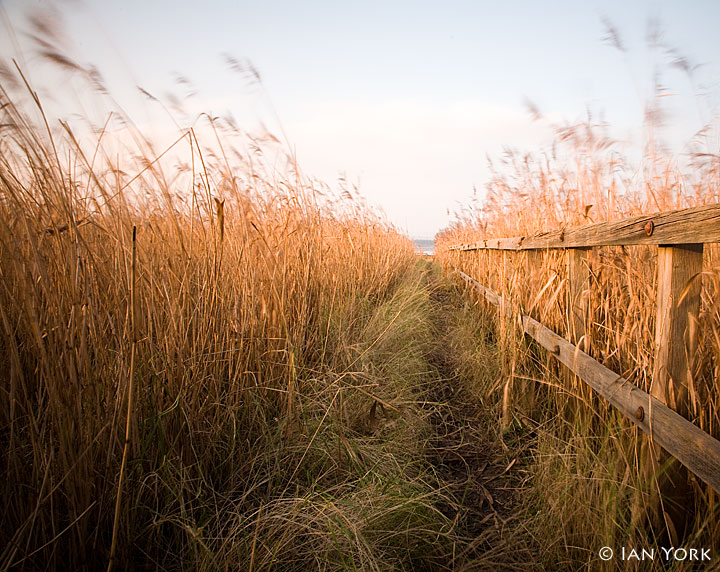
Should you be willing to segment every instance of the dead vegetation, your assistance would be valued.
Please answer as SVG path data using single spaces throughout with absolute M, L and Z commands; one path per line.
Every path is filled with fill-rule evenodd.
M 568 377 L 547 353 L 523 340 L 514 324 L 487 308 L 496 325 L 490 326 L 503 353 L 501 379 L 491 390 L 512 396 L 512 408 L 538 426 L 532 481 L 532 502 L 525 527 L 545 539 L 538 559 L 554 569 L 603 566 L 596 554 L 600 546 L 680 545 L 712 547 L 717 552 L 720 533 L 718 494 L 691 475 L 692 502 L 682 508 L 689 520 L 685 532 L 669 529 L 652 515 L 657 481 L 642 461 L 647 439 L 577 378 Z M 512 155 L 503 167 L 497 167 L 485 202 L 458 213 L 455 223 L 438 237 L 436 253 L 448 272 L 458 267 L 561 335 L 569 336 L 571 319 L 567 303 L 567 262 L 563 251 L 510 252 L 483 250 L 461 253 L 446 250 L 450 244 L 470 243 L 487 238 L 514 237 L 659 211 L 720 202 L 720 163 L 715 151 L 697 148 L 692 155 L 679 158 L 663 155 L 653 140 L 646 148 L 641 167 L 632 169 L 616 143 L 605 135 L 603 126 L 587 122 L 558 129 L 552 151 L 541 157 Z M 655 327 L 657 253 L 651 246 L 593 248 L 589 258 L 590 286 L 582 294 L 588 327 L 582 343 L 585 351 L 647 392 L 652 384 Z M 717 364 L 720 357 L 720 274 L 717 245 L 705 245 L 704 273 L 692 279 L 703 282 L 700 320 L 693 325 L 699 348 L 692 360 L 689 419 L 717 438 L 720 419 Z M 688 569 L 689 563 L 676 563 L 677 569 Z

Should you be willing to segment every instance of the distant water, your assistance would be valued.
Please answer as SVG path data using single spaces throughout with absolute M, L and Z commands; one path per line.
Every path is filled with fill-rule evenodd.
M 418 254 L 434 255 L 434 240 L 430 239 L 412 239 L 415 245 L 415 249 Z

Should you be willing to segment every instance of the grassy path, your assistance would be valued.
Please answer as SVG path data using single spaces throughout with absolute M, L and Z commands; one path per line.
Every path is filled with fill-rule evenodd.
M 657 533 L 643 514 L 652 501 L 640 471 L 631 470 L 639 436 L 621 420 L 595 412 L 584 404 L 571 418 L 563 408 L 568 395 L 552 396 L 548 387 L 563 388 L 550 362 L 520 338 L 496 339 L 493 313 L 480 311 L 481 304 L 435 264 L 425 261 L 426 286 L 431 303 L 433 327 L 436 333 L 428 359 L 437 375 L 430 396 L 435 405 L 429 417 L 434 432 L 426 448 L 428 461 L 434 466 L 439 485 L 451 501 L 436 506 L 453 523 L 454 558 L 451 570 L 662 570 L 677 572 L 696 570 L 720 570 L 720 564 L 675 560 L 661 564 L 656 560 L 630 562 L 618 559 L 600 560 L 599 550 L 606 545 L 618 554 L 621 547 L 670 547 L 661 529 Z M 510 368 L 514 377 L 517 406 L 512 409 L 512 420 L 507 430 L 500 427 L 504 381 Z M 687 547 L 716 545 L 718 536 L 705 530 L 710 519 L 684 541 Z M 533 388 L 534 404 L 532 419 L 520 413 L 527 407 L 522 392 L 528 386 Z M 511 345 L 518 354 L 516 363 L 511 369 L 501 351 Z
M 481 389 L 498 371 L 496 350 L 491 339 L 482 341 L 483 334 L 477 327 L 477 317 L 461 290 L 449 278 L 444 276 L 436 263 L 426 262 L 426 278 L 433 312 L 432 321 L 437 334 L 428 360 L 437 372 L 436 384 L 431 391 L 431 397 L 437 404 L 430 416 L 434 434 L 427 447 L 428 459 L 436 469 L 439 482 L 449 493 L 453 501 L 439 507 L 443 513 L 454 521 L 456 528 L 455 553 L 458 569 L 479 570 L 513 569 L 532 556 L 518 544 L 514 533 L 523 495 L 526 491 L 527 473 L 518 457 L 522 452 L 517 443 L 506 444 L 498 428 L 499 411 L 495 400 L 482 398 Z

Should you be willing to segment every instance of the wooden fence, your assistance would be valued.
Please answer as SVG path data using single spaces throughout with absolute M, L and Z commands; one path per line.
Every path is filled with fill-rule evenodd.
M 505 317 L 517 319 L 523 331 L 532 337 L 582 380 L 589 385 L 670 454 L 720 494 L 720 442 L 685 418 L 688 412 L 687 393 L 690 371 L 689 362 L 695 349 L 686 339 L 692 321 L 699 318 L 701 283 L 697 278 L 702 271 L 703 244 L 720 242 L 720 203 L 701 207 L 678 210 L 538 234 L 533 236 L 483 240 L 475 243 L 450 246 L 450 251 L 469 252 L 487 249 L 512 251 L 562 249 L 567 251 L 568 304 L 571 313 L 569 342 L 528 315 L 519 314 L 506 299 L 457 269 L 458 274 L 491 303 L 497 306 Z M 601 364 L 572 343 L 584 338 L 586 326 L 580 300 L 583 292 L 590 284 L 588 253 L 594 246 L 656 245 L 658 249 L 658 282 L 654 364 L 650 395 Z M 675 411 L 667 403 L 674 403 Z

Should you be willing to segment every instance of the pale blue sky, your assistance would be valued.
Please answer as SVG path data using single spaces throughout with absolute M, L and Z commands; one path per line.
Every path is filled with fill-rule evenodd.
M 204 2 L 168 1 L 80 2 L 74 0 L 55 3 L 65 19 L 73 54 L 82 62 L 94 63 L 107 75 L 119 100 L 135 98 L 135 84 L 157 95 L 179 89 L 173 83 L 173 72 L 180 72 L 198 87 L 198 107 L 215 113 L 230 109 L 245 123 L 261 119 L 279 136 L 265 93 L 251 93 L 221 60 L 222 52 L 251 60 L 259 72 L 302 168 L 332 184 L 341 171 L 356 182 L 369 201 L 382 207 L 392 222 L 413 235 L 431 236 L 448 222 L 446 214 L 487 182 L 486 154 L 497 157 L 505 146 L 535 151 L 552 138 L 548 127 L 532 122 L 523 103 L 527 97 L 546 114 L 571 121 L 582 119 L 587 108 L 605 115 L 615 135 L 639 146 L 645 99 L 651 95 L 653 64 L 667 61 L 665 54 L 649 52 L 645 40 L 648 18 L 659 18 L 665 41 L 698 65 L 694 87 L 681 72 L 665 69 L 664 82 L 674 96 L 665 100 L 670 115 L 669 143 L 679 148 L 705 123 L 716 117 L 720 98 L 720 34 L 720 1 L 660 2 L 656 1 L 468 2 Z M 627 48 L 626 57 L 603 42 L 605 17 L 617 27 Z M 15 25 L 19 11 L 52 5 L 46 2 L 0 0 Z

